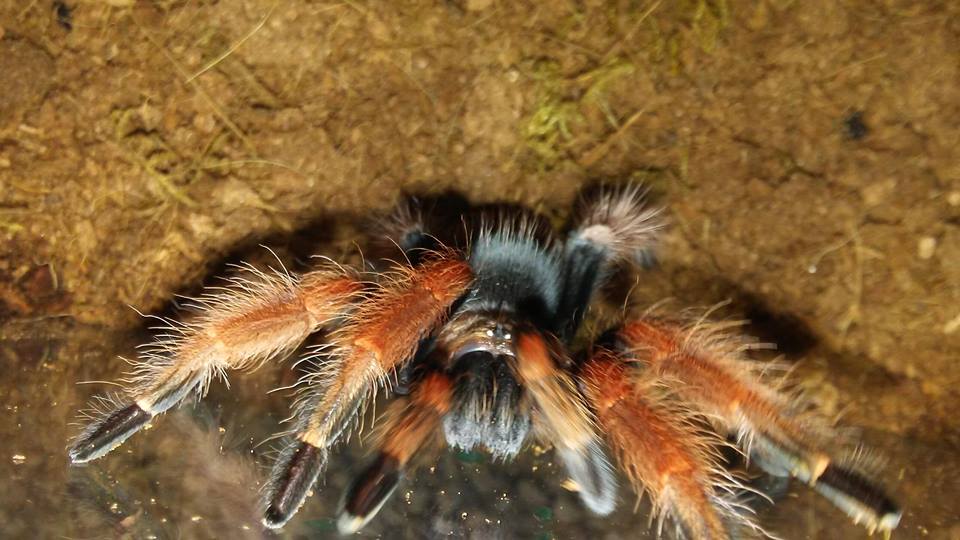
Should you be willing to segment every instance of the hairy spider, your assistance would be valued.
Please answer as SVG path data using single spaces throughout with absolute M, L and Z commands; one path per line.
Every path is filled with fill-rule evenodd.
M 611 189 L 586 203 L 563 240 L 536 227 L 532 219 L 502 214 L 465 224 L 461 241 L 440 241 L 426 224 L 430 217 L 407 209 L 390 221 L 392 236 L 409 261 L 362 281 L 363 274 L 331 263 L 303 275 L 252 270 L 254 278 L 232 277 L 229 285 L 195 299 L 196 314 L 188 323 L 164 319 L 163 333 L 141 349 L 122 401 L 93 419 L 68 450 L 73 464 L 102 457 L 153 419 L 192 393 L 203 397 L 212 378 L 232 369 L 252 368 L 293 351 L 312 333 L 324 330 L 327 344 L 306 354 L 315 367 L 302 381 L 292 429 L 266 486 L 264 525 L 277 529 L 293 517 L 325 468 L 329 452 L 348 436 L 379 388 L 394 392 L 377 444 L 378 455 L 348 489 L 337 523 L 342 533 L 356 532 L 367 523 L 387 500 L 418 453 L 433 451 L 440 441 L 460 450 L 484 449 L 497 459 L 511 459 L 532 439 L 553 447 L 587 507 L 599 516 L 610 513 L 617 503 L 617 474 L 607 455 L 611 454 L 636 493 L 649 495 L 659 528 L 668 519 L 683 537 L 718 539 L 761 530 L 740 498 L 747 486 L 723 464 L 718 450 L 731 443 L 766 473 L 804 481 L 869 530 L 890 531 L 899 524 L 901 510 L 863 473 L 822 450 L 833 434 L 793 392 L 783 391 L 782 377 L 771 377 L 768 365 L 748 359 L 746 351 L 756 344 L 731 332 L 733 324 L 664 315 L 652 310 L 624 319 L 594 340 L 579 335 L 592 298 L 619 265 L 644 261 L 663 223 L 659 210 L 646 208 L 638 187 Z

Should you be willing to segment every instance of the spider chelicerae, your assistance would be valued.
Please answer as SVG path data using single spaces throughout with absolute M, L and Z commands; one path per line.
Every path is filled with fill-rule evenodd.
M 533 440 L 553 447 L 584 504 L 597 515 L 609 514 L 617 504 L 618 477 L 622 475 L 639 495 L 648 495 L 657 524 L 672 523 L 682 537 L 718 539 L 762 532 L 741 496 L 751 488 L 724 464 L 720 449 L 735 445 L 752 465 L 771 475 L 801 479 L 869 530 L 888 533 L 899 524 L 901 510 L 865 473 L 822 450 L 834 433 L 765 364 L 747 358 L 755 343 L 738 335 L 732 324 L 665 315 L 656 309 L 623 318 L 598 337 L 584 336 L 583 320 L 597 292 L 623 264 L 644 264 L 663 225 L 660 210 L 646 207 L 639 187 L 609 188 L 585 202 L 563 237 L 516 213 L 502 212 L 475 219 L 462 217 L 462 235 L 431 229 L 431 216 L 406 205 L 388 221 L 391 237 L 407 259 L 379 272 L 359 272 L 328 261 L 305 275 L 255 270 L 193 300 L 194 315 L 185 322 L 163 319 L 162 333 L 141 349 L 123 398 L 95 416 L 68 449 L 72 463 L 84 463 L 106 454 L 159 415 L 193 394 L 203 397 L 211 380 L 231 369 L 254 368 L 269 359 L 288 356 L 312 333 L 324 331 L 325 344 L 304 354 L 313 367 L 301 382 L 292 427 L 266 486 L 263 525 L 278 529 L 294 516 L 324 470 L 331 450 L 350 435 L 378 390 L 387 390 L 392 403 L 378 422 L 377 455 L 347 490 L 337 523 L 341 533 L 355 532 L 366 524 L 389 498 L 417 455 L 435 451 L 441 442 L 461 450 L 483 449 L 497 459 L 511 459 Z

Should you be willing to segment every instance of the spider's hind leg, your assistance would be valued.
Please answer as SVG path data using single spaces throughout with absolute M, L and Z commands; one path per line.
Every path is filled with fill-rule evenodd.
M 434 238 L 429 235 L 425 218 L 417 200 L 412 198 L 396 206 L 390 214 L 378 219 L 373 225 L 375 232 L 372 236 L 376 250 L 383 253 L 395 253 L 398 248 L 414 267 L 421 262 L 423 250 L 437 249 L 439 245 Z
M 563 247 L 563 286 L 558 319 L 566 324 L 560 330 L 561 336 L 568 339 L 576 333 L 594 294 L 610 276 L 616 261 L 623 260 L 642 266 L 648 266 L 653 258 L 653 249 L 657 234 L 664 224 L 660 216 L 660 208 L 645 208 L 643 188 L 633 186 L 605 192 L 584 208 L 581 218 L 570 232 Z
M 447 246 L 459 249 L 465 247 L 465 224 L 463 216 L 467 215 L 470 207 L 466 200 L 461 197 L 447 194 L 436 197 L 408 197 L 392 209 L 390 213 L 377 217 L 371 224 L 374 253 L 388 261 L 405 258 L 413 266 L 417 266 L 430 259 L 430 254 L 444 251 Z

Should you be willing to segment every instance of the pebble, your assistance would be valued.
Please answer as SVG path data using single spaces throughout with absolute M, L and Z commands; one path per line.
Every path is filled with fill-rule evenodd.
M 958 315 L 943 325 L 943 333 L 948 335 L 954 333 L 960 326 L 960 313 Z
M 917 250 L 918 257 L 925 260 L 930 259 L 934 254 L 937 246 L 937 242 L 936 238 L 929 236 L 921 238 L 918 243 Z

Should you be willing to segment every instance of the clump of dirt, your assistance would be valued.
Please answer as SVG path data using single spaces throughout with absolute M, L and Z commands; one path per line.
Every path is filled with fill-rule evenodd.
M 356 257 L 364 218 L 390 208 L 403 194 L 459 193 L 475 204 L 501 200 L 521 204 L 561 221 L 583 188 L 599 181 L 645 181 L 671 217 L 658 267 L 635 283 L 634 300 L 640 306 L 673 296 L 679 304 L 709 305 L 730 298 L 729 315 L 753 315 L 764 338 L 794 344 L 801 375 L 826 408 L 851 409 L 848 421 L 920 440 L 960 442 L 960 430 L 953 414 L 960 403 L 960 170 L 958 164 L 960 7 L 952 2 L 845 3 L 768 0 L 732 5 L 723 0 L 542 2 L 454 1 L 435 4 L 226 2 L 112 0 L 100 2 L 30 2 L 0 6 L 0 315 L 10 325 L 56 318 L 117 329 L 142 327 L 143 322 L 129 306 L 152 313 L 169 307 L 176 293 L 192 293 L 226 261 L 257 256 L 260 242 L 300 256 L 303 240 L 330 255 Z

